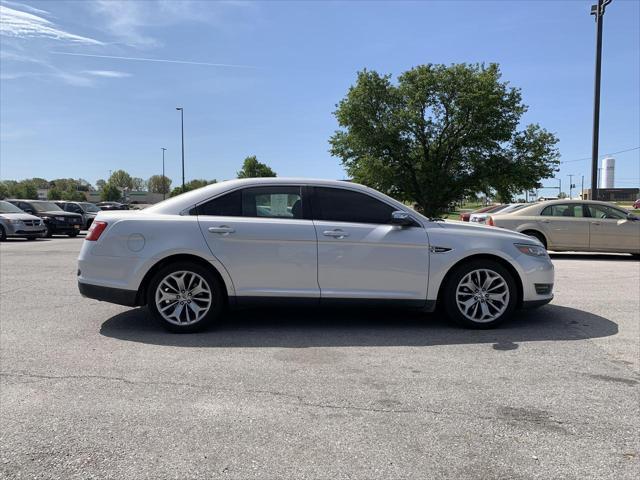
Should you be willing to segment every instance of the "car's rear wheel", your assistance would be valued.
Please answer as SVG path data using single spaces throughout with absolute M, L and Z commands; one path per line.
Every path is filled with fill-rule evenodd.
M 79 232 L 76 231 L 68 233 L 68 236 L 72 238 L 77 237 Z
M 518 296 L 515 280 L 509 271 L 498 263 L 490 260 L 475 260 L 457 267 L 449 276 L 443 292 L 443 300 L 446 313 L 452 320 L 466 327 L 481 329 L 485 329 L 494 327 L 506 320 L 513 313 L 517 304 Z
M 152 279 L 147 290 L 147 304 L 153 316 L 168 330 L 179 333 L 183 333 L 199 331 L 209 326 L 221 315 L 224 305 L 224 298 L 223 287 L 212 271 L 196 263 L 188 262 L 178 262 L 169 265 L 159 270 Z

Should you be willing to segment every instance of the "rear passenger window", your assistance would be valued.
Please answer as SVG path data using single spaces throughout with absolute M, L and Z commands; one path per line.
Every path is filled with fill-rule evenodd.
M 247 188 L 242 191 L 242 212 L 244 217 L 292 218 L 302 219 L 302 200 L 300 187 L 290 186 L 274 186 L 272 187 L 263 187 Z
M 302 201 L 300 187 L 294 186 L 274 186 L 272 187 L 257 187 L 238 190 L 209 201 L 197 207 L 197 215 L 210 216 L 232 216 L 278 218 L 303 218 Z
M 362 193 L 344 189 L 321 187 L 315 187 L 314 192 L 313 211 L 314 219 L 321 220 L 360 223 L 385 224 L 390 223 L 392 213 L 395 209 L 387 204 L 376 199 L 368 195 Z
M 541 216 L 567 217 L 583 217 L 583 209 L 581 204 L 560 204 L 556 205 L 551 205 L 547 207 L 542 211 Z

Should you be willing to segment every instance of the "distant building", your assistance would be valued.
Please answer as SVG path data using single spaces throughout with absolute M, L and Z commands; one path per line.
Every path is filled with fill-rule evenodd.
M 598 190 L 598 199 L 604 201 L 612 201 L 633 202 L 640 197 L 640 188 L 603 188 Z M 591 189 L 585 189 L 581 195 L 581 199 L 591 199 Z

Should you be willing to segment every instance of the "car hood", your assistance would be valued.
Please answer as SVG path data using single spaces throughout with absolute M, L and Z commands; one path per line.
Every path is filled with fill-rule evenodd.
M 0 218 L 3 218 L 15 220 L 40 220 L 40 218 L 26 213 L 0 213 Z
M 510 238 L 517 242 L 526 241 L 530 243 L 539 243 L 538 240 L 530 236 L 513 231 L 497 227 L 488 226 L 477 224 L 458 221 L 448 221 L 444 222 L 437 222 L 438 226 L 444 229 L 452 231 L 463 231 L 469 234 L 477 233 L 477 234 L 485 237 L 488 236 L 493 236 L 497 238 Z

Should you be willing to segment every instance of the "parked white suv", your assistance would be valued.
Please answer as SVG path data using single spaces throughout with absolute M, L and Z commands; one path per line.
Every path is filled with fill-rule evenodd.
M 348 182 L 302 179 L 262 178 L 221 182 L 175 197 L 141 211 L 100 211 L 83 243 L 78 262 L 79 291 L 87 297 L 130 306 L 147 305 L 155 318 L 172 331 L 196 331 L 215 321 L 227 306 L 273 302 L 277 303 L 399 305 L 433 311 L 439 301 L 450 318 L 468 327 L 487 328 L 502 322 L 517 308 L 543 305 L 552 300 L 553 266 L 540 241 L 518 233 L 488 227 L 428 220 L 408 207 L 370 188 Z

